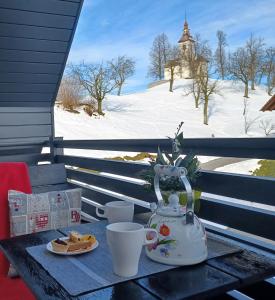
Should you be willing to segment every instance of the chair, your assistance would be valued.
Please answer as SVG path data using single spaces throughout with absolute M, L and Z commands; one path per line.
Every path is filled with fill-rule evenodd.
M 66 169 L 64 164 L 50 164 L 48 165 L 38 165 L 29 167 L 29 172 L 32 189 L 32 193 L 41 193 L 51 191 L 56 191 L 61 190 L 68 189 L 72 188 L 67 181 Z M 8 278 L 5 274 L 0 272 L 0 300 L 2 296 L 6 300 L 31 300 L 35 299 L 35 298 L 30 291 L 26 286 L 21 278 Z

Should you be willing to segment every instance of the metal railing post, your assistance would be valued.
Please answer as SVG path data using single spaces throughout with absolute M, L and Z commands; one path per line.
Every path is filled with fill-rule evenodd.
M 59 155 L 64 155 L 64 148 L 62 147 L 63 148 L 58 147 L 58 149 L 55 145 L 55 142 L 59 141 L 63 141 L 63 137 L 55 137 L 53 141 L 53 152 L 51 152 L 52 154 L 52 163 L 57 163 L 56 156 Z

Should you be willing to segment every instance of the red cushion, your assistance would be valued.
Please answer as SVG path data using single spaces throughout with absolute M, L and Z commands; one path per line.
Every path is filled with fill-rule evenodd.
M 32 193 L 31 186 L 27 165 L 25 163 L 17 162 L 7 162 L 5 163 L 0 163 L 0 240 L 5 239 L 10 237 L 9 213 L 8 198 L 8 190 L 12 189 L 26 193 Z M 0 275 L 6 275 L 7 273 L 9 264 L 3 254 L 0 251 Z
M 11 279 L 5 276 L 0 276 L 0 299 L 7 300 L 35 300 L 35 298 L 20 278 L 15 278 Z
M 28 166 L 24 163 L 0 163 L 0 240 L 5 239 L 10 237 L 9 213 L 8 198 L 8 190 L 12 189 L 26 193 L 32 193 L 30 180 L 28 172 Z M 28 289 L 24 283 L 20 278 L 12 279 L 6 277 L 7 272 L 9 264 L 3 253 L 0 252 L 0 299 L 11 300 L 31 300 L 35 298 Z

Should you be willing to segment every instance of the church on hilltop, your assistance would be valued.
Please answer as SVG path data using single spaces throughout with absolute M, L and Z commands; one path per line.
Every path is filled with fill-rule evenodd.
M 169 64 L 170 66 L 171 62 L 175 67 L 174 74 L 174 79 L 188 79 L 193 77 L 193 75 L 188 62 L 187 57 L 194 54 L 195 50 L 195 41 L 190 33 L 189 27 L 187 22 L 185 18 L 183 33 L 181 37 L 178 42 L 179 52 L 179 58 L 172 61 L 171 60 L 166 63 L 164 70 L 164 79 L 169 81 L 171 77 Z M 207 61 L 201 57 L 198 57 L 195 59 L 200 60 L 199 64 L 203 65 L 207 64 Z

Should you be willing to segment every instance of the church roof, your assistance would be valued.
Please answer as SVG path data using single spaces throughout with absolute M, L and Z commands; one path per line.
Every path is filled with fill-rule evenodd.
M 261 109 L 261 111 L 270 111 L 275 110 L 275 93 L 269 100 Z
M 183 34 L 179 41 L 177 42 L 179 43 L 186 42 L 184 41 L 189 41 L 194 42 L 194 41 L 191 35 L 189 35 Z

